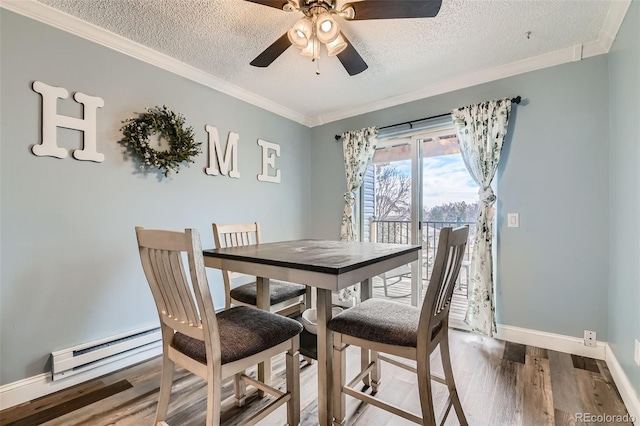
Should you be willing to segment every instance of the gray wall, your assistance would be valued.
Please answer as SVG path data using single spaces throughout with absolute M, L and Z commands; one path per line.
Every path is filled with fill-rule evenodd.
M 634 339 L 640 340 L 640 134 L 640 42 L 640 1 L 633 1 L 609 56 L 610 116 L 610 143 L 609 159 L 610 181 L 610 227 L 609 322 L 609 342 L 617 358 L 636 391 L 640 396 L 640 369 L 635 365 L 633 357 Z
M 608 204 L 609 182 L 607 158 L 609 149 L 608 102 L 608 63 L 606 55 L 525 74 L 351 118 L 312 129 L 311 155 L 313 159 L 311 177 L 313 238 L 337 238 L 345 188 L 341 144 L 335 142 L 334 135 L 349 130 L 375 125 L 382 126 L 442 113 L 458 107 L 491 99 L 522 95 L 524 104 L 515 107 L 499 170 L 498 187 L 497 309 L 498 323 L 572 336 L 582 336 L 585 329 L 595 330 L 599 340 L 607 341 L 608 226 L 609 222 Z M 520 212 L 521 228 L 506 228 L 506 212 Z
M 141 269 L 134 232 L 134 226 L 175 229 L 195 228 L 200 231 L 204 247 L 213 247 L 211 222 L 261 221 L 265 241 L 305 237 L 308 226 L 310 173 L 310 132 L 308 128 L 106 48 L 7 11 L 0 8 L 1 30 L 1 255 L 1 385 L 48 371 L 49 352 L 157 323 L 155 307 Z M 137 171 L 132 161 L 124 158 L 119 144 L 121 121 L 148 107 L 164 104 L 185 115 L 188 124 L 193 126 L 198 140 L 206 143 L 205 124 L 216 126 L 225 142 L 228 131 L 239 132 L 239 180 L 205 175 L 207 147 L 194 163 L 166 179 Z M 105 106 L 98 110 L 98 149 L 106 158 L 103 164 L 34 156 L 29 148 L 40 140 L 40 95 L 30 89 L 34 80 L 104 98 Z M 282 184 L 257 182 L 256 176 L 261 170 L 261 151 L 256 142 L 260 138 L 282 145 L 277 164 L 282 174 Z M 59 130 L 59 145 L 68 149 L 80 149 L 80 132 Z M 223 306 L 220 273 L 210 272 L 216 305 Z M 69 115 L 81 113 L 73 100 L 58 101 L 60 113 Z

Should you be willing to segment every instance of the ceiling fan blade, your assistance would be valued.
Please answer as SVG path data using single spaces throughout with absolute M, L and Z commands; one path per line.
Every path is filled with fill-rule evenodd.
M 285 33 L 271 45 L 266 49 L 250 63 L 252 66 L 261 67 L 267 67 L 284 52 L 287 48 L 291 46 L 291 43 L 288 37 L 287 33 Z
M 286 0 L 244 0 L 250 2 L 259 4 L 283 10 L 283 7 L 289 2 Z
M 340 53 L 336 55 L 340 61 L 351 77 L 352 76 L 356 75 L 366 70 L 368 66 L 360 55 L 356 50 L 348 39 L 342 33 L 342 36 L 347 44 L 347 47 Z
M 407 18 L 416 18 L 435 17 L 438 13 L 440 9 L 442 0 L 366 0 L 358 2 L 345 4 L 342 11 L 349 7 L 353 7 L 355 14 L 354 20 L 390 19 Z

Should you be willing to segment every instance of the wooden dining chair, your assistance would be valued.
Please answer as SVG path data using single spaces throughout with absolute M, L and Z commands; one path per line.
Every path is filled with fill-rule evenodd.
M 468 226 L 455 229 L 443 228 L 440 234 L 436 258 L 426 295 L 421 308 L 414 307 L 382 299 L 369 299 L 360 304 L 337 315 L 328 323 L 328 328 L 333 331 L 334 353 L 333 390 L 334 426 L 345 424 L 345 410 L 346 394 L 405 418 L 415 423 L 427 425 L 436 425 L 431 387 L 431 379 L 447 386 L 449 394 L 448 404 L 441 423 L 443 425 L 453 405 L 460 425 L 468 425 L 457 393 L 450 360 L 448 336 L 448 319 L 452 295 L 467 242 Z M 380 361 L 385 361 L 413 372 L 417 374 L 422 417 L 356 389 L 355 385 L 370 374 L 370 382 L 373 393 L 377 392 L 380 385 Z M 371 363 L 346 385 L 346 345 L 354 345 L 371 351 Z M 439 344 L 445 377 L 437 377 L 431 373 L 430 356 Z M 380 354 L 388 354 L 416 361 L 417 369 Z
M 235 307 L 216 314 L 208 285 L 199 235 L 196 230 L 188 229 L 183 232 L 144 229 L 137 227 L 136 232 L 142 266 L 155 301 L 162 329 L 163 359 L 159 398 L 155 421 L 155 425 L 166 425 L 167 416 L 175 365 L 183 367 L 207 382 L 207 403 L 206 426 L 220 425 L 222 380 L 233 376 L 236 401 L 237 406 L 244 404 L 246 393 L 246 383 L 252 386 L 277 398 L 242 424 L 255 424 L 281 405 L 287 403 L 287 420 L 289 425 L 297 425 L 300 419 L 299 360 L 299 335 L 303 327 L 294 320 L 260 310 L 244 307 Z M 286 391 L 281 391 L 245 375 L 243 370 L 281 353 L 286 353 Z M 189 272 L 184 269 L 183 254 L 188 258 Z
M 287 316 L 296 315 L 311 307 L 311 288 L 301 284 L 270 280 L 270 311 L 276 313 Z M 232 224 L 222 225 L 214 223 L 212 225 L 216 248 L 235 247 L 261 243 L 260 227 L 259 222 L 248 224 Z M 238 305 L 257 306 L 257 287 L 255 277 L 252 281 L 234 287 L 232 281 L 247 277 L 246 275 L 222 269 L 222 273 L 225 289 L 225 305 L 228 309 L 232 305 Z

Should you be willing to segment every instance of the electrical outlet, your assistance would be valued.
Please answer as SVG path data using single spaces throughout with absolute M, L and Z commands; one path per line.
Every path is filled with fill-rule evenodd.
M 592 347 L 596 347 L 596 332 L 594 331 L 585 330 L 584 333 L 584 345 L 587 346 Z
M 640 340 L 639 342 L 636 338 L 635 340 L 635 346 L 634 359 L 637 365 L 640 366 Z

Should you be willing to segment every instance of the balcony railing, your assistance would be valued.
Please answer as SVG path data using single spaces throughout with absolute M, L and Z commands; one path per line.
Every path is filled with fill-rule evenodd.
M 445 227 L 456 227 L 469 225 L 469 237 L 464 256 L 463 262 L 470 262 L 471 258 L 472 248 L 476 232 L 476 222 L 450 221 L 422 221 L 422 244 L 424 265 L 426 269 L 425 279 L 428 279 L 430 275 L 430 269 L 435 258 L 435 252 L 437 247 L 440 230 Z M 369 230 L 370 234 L 370 241 L 383 243 L 406 244 L 411 244 L 411 236 L 412 234 L 411 221 L 403 220 L 375 220 L 371 217 Z

